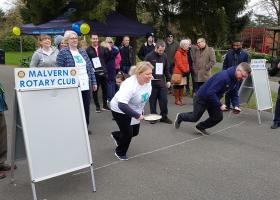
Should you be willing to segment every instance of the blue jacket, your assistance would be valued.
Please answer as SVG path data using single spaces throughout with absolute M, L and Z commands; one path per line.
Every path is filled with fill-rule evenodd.
M 8 109 L 7 105 L 5 101 L 4 89 L 3 88 L 0 82 L 0 112 L 3 112 Z
M 238 52 L 236 52 L 232 49 L 230 49 L 227 53 L 224 60 L 223 65 L 223 70 L 225 70 L 233 66 L 236 66 L 242 62 L 248 62 L 248 53 L 242 49 Z
M 225 93 L 230 92 L 232 93 L 233 97 L 233 105 L 235 106 L 239 106 L 238 93 L 238 88 L 239 82 L 235 77 L 235 73 L 236 67 L 230 67 L 229 69 L 219 72 L 214 75 L 203 84 L 197 92 L 197 95 L 201 98 L 208 102 L 212 105 L 216 107 L 220 107 L 222 105 L 220 101 L 220 100 Z
M 70 50 L 68 47 L 65 47 L 60 50 L 57 56 L 56 62 L 58 67 L 75 67 L 75 62 Z M 82 55 L 86 62 L 87 73 L 89 78 L 89 81 L 90 85 L 97 85 L 93 67 L 91 62 L 85 50 L 81 48 L 78 49 L 78 50 L 81 55 Z

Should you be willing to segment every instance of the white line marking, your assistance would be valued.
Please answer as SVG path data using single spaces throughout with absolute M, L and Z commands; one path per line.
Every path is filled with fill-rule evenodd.
M 173 147 L 187 143 L 194 141 L 201 138 L 202 138 L 206 136 L 200 136 L 198 137 L 197 137 L 190 139 L 174 144 L 162 147 L 149 152 L 141 153 L 131 157 L 129 157 L 129 160 L 132 159 L 143 156 L 157 152 L 172 148 Z M 222 132 L 229 129 L 240 126 L 241 125 L 246 122 L 244 121 L 241 122 L 233 125 L 222 129 L 215 132 L 209 135 L 209 136 L 221 133 Z M 125 162 L 127 161 L 115 161 L 108 164 L 98 167 L 94 168 L 94 171 L 111 166 L 120 163 Z M 90 172 L 90 170 L 84 170 L 86 171 L 77 172 L 79 173 L 74 173 L 73 176 L 82 174 Z

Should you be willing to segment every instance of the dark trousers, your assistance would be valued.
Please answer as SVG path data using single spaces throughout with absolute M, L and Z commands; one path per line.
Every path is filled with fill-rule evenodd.
M 82 96 L 84 109 L 86 121 L 87 122 L 87 126 L 89 125 L 89 121 L 90 109 L 90 90 L 85 90 L 87 91 L 82 91 Z
M 131 67 L 132 66 L 122 65 L 121 64 L 120 69 L 121 71 L 127 75 L 130 73 L 129 72 L 129 71 Z M 127 76 L 127 77 L 128 77 L 129 76 Z
M 94 102 L 96 106 L 96 108 L 100 108 L 100 104 L 98 98 L 98 92 L 101 85 L 102 93 L 103 107 L 107 107 L 107 79 L 105 75 L 101 75 L 95 74 L 96 79 L 97 83 L 97 90 L 95 91 L 93 91 L 93 96 Z
M 193 85 L 193 93 L 197 92 L 201 86 L 202 86 L 204 82 L 194 82 Z
M 116 84 L 114 80 L 108 80 L 107 83 L 107 99 L 110 101 L 114 96 L 116 91 L 114 90 L 116 90 L 115 87 Z
M 152 90 L 151 95 L 149 99 L 150 109 L 150 113 L 155 114 L 157 114 L 157 101 L 158 99 L 160 110 L 160 116 L 161 114 L 162 118 L 166 118 L 168 113 L 167 102 L 168 104 L 167 97 L 167 88 L 165 87 L 152 87 Z
M 7 128 L 5 119 L 4 112 L 0 112 L 0 164 L 4 163 L 6 161 L 7 157 Z
M 211 128 L 212 127 L 219 123 L 223 118 L 223 114 L 219 107 L 214 107 L 205 100 L 197 96 L 194 96 L 193 101 L 193 112 L 183 113 L 180 114 L 180 119 L 181 117 L 182 121 L 191 122 L 197 122 L 201 117 L 206 110 L 207 110 L 208 114 L 209 114 L 209 118 L 202 122 L 200 122 L 196 125 L 199 127 L 203 129 Z
M 193 87 L 193 91 L 194 89 L 194 72 L 191 70 L 188 74 L 187 72 L 186 78 L 187 80 L 185 88 L 186 88 L 186 92 L 190 92 L 190 79 L 191 79 Z
M 116 140 L 118 144 L 118 145 L 115 151 L 119 156 L 123 156 L 126 155 L 128 149 L 132 138 L 133 137 L 137 136 L 139 133 L 140 124 L 132 125 L 130 125 L 131 121 L 131 117 L 126 114 L 124 114 L 112 111 L 112 114 L 119 128 L 119 131 L 112 132 L 112 133 Z
M 275 110 L 275 114 L 273 122 L 274 120 L 274 122 L 279 124 L 280 126 L 280 85 L 278 89 L 278 94 L 276 102 Z

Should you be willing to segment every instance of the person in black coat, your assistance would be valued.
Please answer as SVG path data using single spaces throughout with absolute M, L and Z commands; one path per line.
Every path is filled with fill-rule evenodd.
M 143 61 L 146 55 L 151 52 L 154 51 L 155 47 L 154 38 L 154 34 L 152 33 L 147 33 L 146 36 L 147 41 L 144 43 L 142 45 L 138 53 L 138 55 L 139 59 Z
M 161 41 L 158 41 L 155 46 L 155 50 L 146 55 L 145 60 L 145 61 L 149 61 L 154 67 L 153 71 L 153 75 L 154 79 L 152 81 L 152 92 L 151 96 L 149 100 L 150 106 L 150 111 L 152 114 L 156 114 L 157 101 L 159 102 L 160 112 L 161 110 L 160 116 L 161 114 L 162 118 L 160 121 L 165 123 L 172 124 L 172 121 L 168 118 L 167 97 L 167 88 L 170 88 L 171 84 L 171 76 L 169 72 L 169 63 L 166 54 L 164 53 L 165 47 L 165 42 Z
M 92 33 L 91 38 L 91 46 L 89 46 L 86 50 L 87 53 L 91 61 L 92 61 L 95 72 L 95 75 L 97 83 L 97 90 L 93 92 L 93 96 L 94 102 L 96 106 L 96 112 L 99 113 L 103 110 L 110 110 L 107 104 L 107 82 L 108 74 L 107 70 L 106 65 L 110 57 L 111 57 L 112 51 L 111 47 L 108 44 L 108 48 L 103 47 L 99 45 L 98 41 L 99 43 L 98 35 Z M 101 110 L 98 98 L 98 92 L 100 85 L 102 89 L 102 92 L 103 107 Z

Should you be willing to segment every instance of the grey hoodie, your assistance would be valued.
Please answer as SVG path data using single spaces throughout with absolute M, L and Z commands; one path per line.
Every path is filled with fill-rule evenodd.
M 51 47 L 51 54 L 49 55 L 45 54 L 42 49 L 42 48 L 37 49 L 34 53 L 31 60 L 30 67 L 30 68 L 39 67 L 57 67 L 56 63 L 56 59 L 58 52 L 59 52 L 57 48 L 53 47 Z

